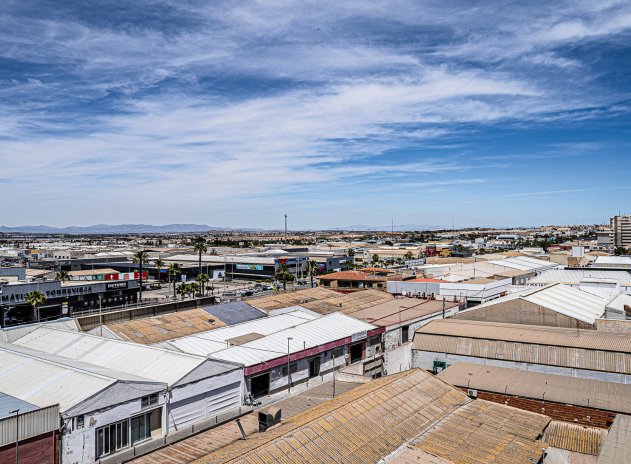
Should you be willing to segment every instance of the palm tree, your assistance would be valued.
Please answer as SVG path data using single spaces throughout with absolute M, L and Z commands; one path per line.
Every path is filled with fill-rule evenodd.
M 204 296 L 204 293 L 205 285 L 210 279 L 208 275 L 204 273 L 196 275 L 196 281 L 198 282 L 201 289 L 201 296 Z
M 158 258 L 154 263 L 157 269 L 158 282 L 161 282 L 161 269 L 165 266 L 165 262 Z
M 283 289 L 286 293 L 286 285 L 287 281 L 293 281 L 295 278 L 293 274 L 289 270 L 287 264 L 283 263 L 278 266 L 275 275 L 276 280 L 279 280 L 283 282 Z
M 177 288 L 177 294 L 182 295 L 180 296 L 185 297 L 186 294 L 190 293 L 190 285 L 186 283 L 181 283 Z M 175 289 L 175 284 L 174 287 Z
M 56 273 L 55 279 L 64 282 L 70 280 L 71 278 L 68 272 L 64 270 L 60 270 L 60 271 Z
M 200 287 L 198 283 L 194 282 L 188 284 L 189 289 L 189 293 L 192 294 L 193 297 L 200 294 Z
M 38 307 L 42 305 L 45 302 L 46 298 L 43 292 L 39 291 L 40 290 L 36 290 L 27 293 L 23 296 L 26 303 L 31 305 L 33 308 L 33 319 L 39 322 L 40 318 Z
M 308 273 L 310 277 L 311 284 L 311 288 L 314 288 L 314 275 L 318 268 L 318 263 L 315 261 L 310 261 L 312 260 L 308 261 Z
M 197 273 L 201 274 L 202 272 L 202 254 L 207 252 L 208 250 L 206 239 L 200 236 L 201 237 L 196 237 L 193 241 L 193 246 L 194 250 L 198 253 L 199 259 L 199 272 Z
M 143 278 L 143 268 L 145 263 L 147 263 L 149 257 L 147 250 L 141 250 L 134 254 L 134 258 L 133 259 L 134 263 L 139 264 L 139 274 L 140 278 L 139 291 L 140 289 L 139 296 L 139 300 L 142 304 Z
M 175 276 L 176 276 L 182 273 L 182 270 L 180 264 L 176 263 L 174 263 L 169 266 L 167 270 L 167 274 L 169 275 L 169 282 L 173 281 L 173 296 L 175 299 L 176 295 L 176 287 Z

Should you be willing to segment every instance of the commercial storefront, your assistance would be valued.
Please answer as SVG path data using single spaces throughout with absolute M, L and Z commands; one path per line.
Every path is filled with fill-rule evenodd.
M 79 312 L 94 309 L 112 307 L 135 303 L 137 298 L 138 282 L 134 280 L 112 280 L 106 281 L 68 282 L 52 281 L 22 283 L 22 282 L 10 283 L 0 287 L 0 322 L 2 326 L 38 320 L 49 320 Z M 26 294 L 35 291 L 39 291 L 45 295 L 45 302 L 38 307 L 37 314 L 25 299 Z

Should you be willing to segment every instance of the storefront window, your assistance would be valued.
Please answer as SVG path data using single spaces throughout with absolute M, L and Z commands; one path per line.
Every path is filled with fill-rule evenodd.
M 99 428 L 96 431 L 96 457 L 106 456 L 128 446 L 129 420 L 125 420 L 114 424 Z

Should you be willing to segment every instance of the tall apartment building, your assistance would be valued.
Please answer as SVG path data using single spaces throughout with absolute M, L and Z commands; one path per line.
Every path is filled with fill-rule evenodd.
M 615 216 L 611 218 L 611 230 L 613 237 L 613 245 L 617 247 L 627 247 L 631 246 L 631 215 L 627 215 L 623 216 Z

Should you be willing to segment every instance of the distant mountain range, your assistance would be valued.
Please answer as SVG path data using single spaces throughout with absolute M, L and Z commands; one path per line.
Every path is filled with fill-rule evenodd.
M 46 225 L 8 227 L 0 226 L 0 233 L 27 233 L 50 234 L 71 234 L 75 235 L 86 234 L 123 234 L 146 233 L 187 233 L 204 232 L 216 230 L 226 230 L 228 229 L 198 224 L 171 224 L 159 226 L 144 224 L 122 224 L 118 225 L 98 224 L 84 227 L 77 226 L 61 227 L 63 228 L 44 226 Z
M 142 233 L 149 234 L 172 233 L 201 233 L 211 231 L 228 231 L 232 230 L 249 231 L 262 231 L 266 229 L 254 228 L 238 228 L 216 227 L 200 224 L 171 224 L 159 226 L 147 224 L 121 224 L 117 225 L 98 224 L 89 226 L 52 227 L 44 225 L 30 225 L 10 227 L 0 225 L 0 233 L 60 234 L 78 235 L 101 234 L 138 234 Z M 391 231 L 392 226 L 350 225 L 352 226 L 338 227 L 323 230 L 367 231 L 384 232 Z M 426 224 L 420 225 L 405 224 L 407 225 L 394 225 L 394 231 L 399 232 L 441 230 L 444 227 Z
M 397 225 L 395 224 L 394 226 L 390 225 L 377 226 L 363 225 L 353 225 L 342 227 L 336 228 L 342 230 L 372 231 L 388 232 L 392 230 L 396 232 L 424 231 L 428 231 L 446 229 L 442 226 L 439 226 L 427 224 L 409 224 Z

